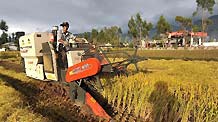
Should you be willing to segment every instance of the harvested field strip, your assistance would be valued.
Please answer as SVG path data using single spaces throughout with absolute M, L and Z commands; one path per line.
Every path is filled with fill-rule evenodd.
M 24 122 L 49 122 L 49 119 L 45 117 L 44 117 L 40 114 L 34 113 L 34 111 L 32 111 L 31 106 L 29 106 L 25 100 L 25 95 L 23 95 L 10 86 L 10 83 L 8 83 L 3 80 L 5 80 L 1 75 L 0 77 L 0 90 L 1 88 L 0 97 L 0 121 L 3 122 L 19 122 L 17 121 Z
M 10 70 L 7 70 L 2 67 L 0 67 L 0 74 L 1 82 L 5 84 L 9 87 L 17 91 L 19 94 L 23 95 L 22 101 L 34 114 L 43 116 L 49 120 L 47 121 L 58 122 L 70 122 L 87 121 L 94 122 L 92 121 L 97 121 L 99 120 L 95 117 L 87 113 L 84 112 L 86 111 L 81 109 L 84 109 L 79 107 L 75 105 L 74 105 L 72 101 L 70 101 L 64 88 L 59 84 L 51 82 L 51 83 L 39 81 L 27 78 L 24 74 L 25 73 L 18 73 L 14 71 Z M 10 96 L 13 97 L 15 96 Z

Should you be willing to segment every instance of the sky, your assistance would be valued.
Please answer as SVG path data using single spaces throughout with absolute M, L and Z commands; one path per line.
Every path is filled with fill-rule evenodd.
M 80 33 L 84 32 L 89 31 L 94 28 L 96 29 L 100 29 L 106 26 L 120 26 L 124 30 L 128 29 L 127 25 L 129 18 L 139 12 L 142 16 L 142 18 L 154 24 L 157 22 L 160 15 L 164 15 L 168 21 L 172 21 L 177 15 L 190 17 L 196 9 L 196 4 L 195 0 L 1 0 L 0 9 L 0 18 L 6 21 L 9 27 L 9 33 L 20 31 L 25 31 L 26 33 L 39 32 L 50 31 L 54 25 L 59 25 L 64 21 L 68 21 L 70 25 L 70 30 L 74 33 Z M 218 11 L 216 8 L 215 11 Z M 216 14 L 216 12 L 213 13 Z

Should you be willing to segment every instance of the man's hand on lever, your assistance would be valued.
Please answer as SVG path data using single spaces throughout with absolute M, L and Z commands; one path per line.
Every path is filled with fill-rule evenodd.
M 75 38 L 75 41 L 79 43 L 88 43 L 88 41 L 84 38 Z
M 59 39 L 58 42 L 59 42 L 66 46 L 70 44 L 68 42 L 63 40 L 64 39 Z
M 73 40 L 77 43 L 88 43 L 88 41 L 84 38 L 76 38 Z M 63 39 L 59 39 L 58 42 L 63 44 L 64 46 L 68 46 L 70 42 L 71 43 L 73 42 L 64 41 Z

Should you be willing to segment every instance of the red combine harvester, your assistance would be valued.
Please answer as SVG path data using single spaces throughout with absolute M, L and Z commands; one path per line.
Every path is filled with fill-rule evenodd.
M 137 62 L 147 59 L 136 56 L 137 52 L 137 48 L 136 47 L 133 55 L 128 54 L 127 52 L 117 51 L 110 51 L 104 49 L 109 47 L 100 46 L 94 47 L 90 44 L 86 42 L 82 43 L 70 43 L 69 49 L 66 53 L 67 57 L 67 67 L 66 69 L 60 61 L 61 58 L 59 54 L 61 48 L 57 49 L 58 28 L 56 26 L 52 31 L 52 33 L 44 32 L 38 32 L 23 36 L 19 40 L 20 48 L 20 52 L 22 57 L 24 66 L 24 70 L 27 76 L 37 79 L 47 81 L 58 81 L 65 84 L 70 87 L 69 93 L 70 97 L 73 101 L 88 105 L 91 109 L 95 115 L 99 116 L 108 120 L 112 119 L 105 111 L 97 101 L 95 94 L 92 93 L 93 88 L 103 90 L 103 87 L 100 79 L 102 76 L 109 75 L 114 76 L 123 74 L 127 75 L 127 68 L 129 64 L 134 64 L 137 71 L 138 71 Z M 116 54 L 121 54 L 127 57 L 125 60 L 117 62 L 111 62 L 108 57 Z

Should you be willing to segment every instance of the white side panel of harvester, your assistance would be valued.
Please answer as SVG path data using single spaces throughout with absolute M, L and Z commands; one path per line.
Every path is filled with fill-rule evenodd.
M 31 33 L 31 34 L 20 37 L 19 41 L 20 47 L 20 51 L 21 55 L 24 59 L 25 69 L 26 75 L 33 78 L 43 80 L 45 79 L 44 75 L 44 71 L 42 61 L 41 62 L 43 53 L 41 53 L 42 47 L 42 43 L 47 42 L 49 41 L 49 37 L 47 32 L 39 32 L 35 33 Z
M 56 56 L 55 51 L 52 44 L 50 43 L 48 43 L 48 45 L 51 50 L 50 49 L 51 53 L 50 62 L 47 62 L 48 65 L 48 63 L 52 64 L 53 70 L 53 71 L 46 71 L 45 69 L 45 73 L 46 79 L 51 80 L 58 81 L 58 74 L 57 67 Z M 47 61 L 46 58 L 47 57 L 43 57 L 44 62 Z M 44 68 L 47 69 L 46 66 L 46 64 L 44 64 Z M 51 66 L 50 69 L 51 70 Z
M 80 51 L 68 51 L 67 54 L 68 67 L 70 67 L 76 64 L 81 62 L 81 55 L 85 52 L 82 50 Z
M 57 73 L 51 73 L 45 72 L 45 75 L 47 79 L 51 80 L 58 81 L 58 78 Z
M 49 40 L 49 33 L 45 32 L 36 32 L 38 33 L 34 32 L 36 33 L 31 33 L 31 34 L 20 37 L 19 41 L 20 47 L 21 56 L 24 57 L 29 57 L 29 56 L 33 57 L 38 56 L 42 56 L 42 53 L 40 51 L 42 48 L 42 43 L 50 41 Z
M 38 58 L 24 58 L 25 64 L 25 71 L 27 76 L 37 79 L 44 80 L 44 75 L 43 64 L 38 64 Z

